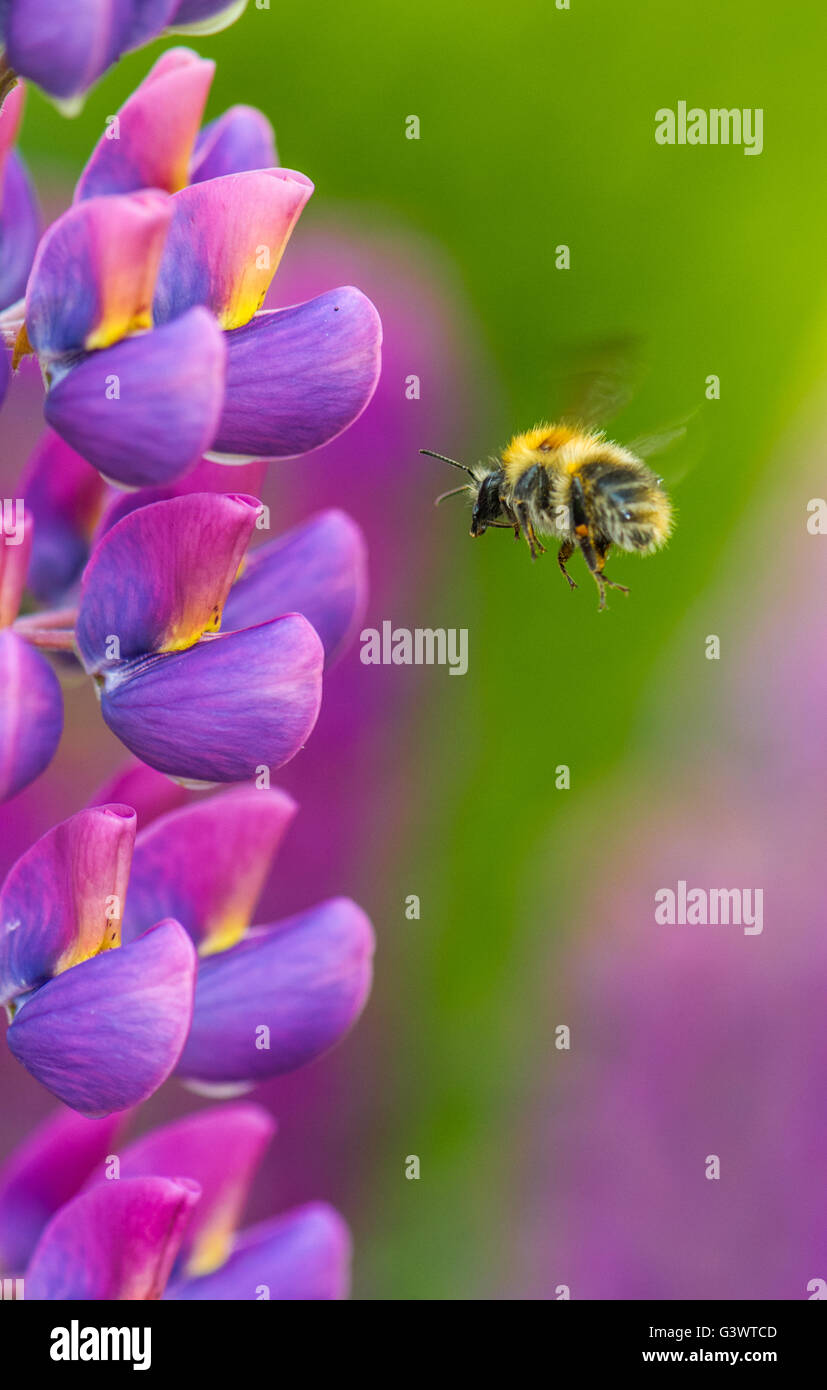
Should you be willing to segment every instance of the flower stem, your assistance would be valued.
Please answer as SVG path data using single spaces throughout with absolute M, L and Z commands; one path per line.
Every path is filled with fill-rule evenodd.
M 77 608 L 66 608 L 34 613 L 18 618 L 15 624 L 16 629 L 23 635 L 30 629 L 38 631 L 44 629 L 73 627 L 77 619 Z
M 75 636 L 73 628 L 62 629 L 54 628 L 41 629 L 33 628 L 19 629 L 15 623 L 13 630 L 17 632 L 19 636 L 32 646 L 57 651 L 75 651 Z
M 68 608 L 34 613 L 18 618 L 13 625 L 13 630 L 32 646 L 57 651 L 75 651 L 74 628 L 77 617 L 77 609 Z

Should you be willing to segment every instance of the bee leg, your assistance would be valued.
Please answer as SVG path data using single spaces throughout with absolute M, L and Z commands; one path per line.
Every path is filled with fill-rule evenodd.
M 527 516 L 523 515 L 522 520 L 522 527 L 528 543 L 532 560 L 536 559 L 538 554 L 545 553 L 545 548 L 537 538 L 532 522 Z M 526 504 L 522 504 L 524 508 Z
M 575 527 L 577 542 L 589 570 L 597 585 L 600 597 L 599 606 L 599 612 L 606 608 L 605 586 L 602 571 L 602 562 L 592 542 L 587 525 L 583 523 Z
M 574 543 L 569 540 L 565 540 L 562 544 L 557 556 L 558 565 L 572 592 L 579 587 L 569 574 L 566 567 L 566 563 L 571 557 L 575 549 Z
M 537 538 L 530 515 L 530 507 L 533 502 L 541 511 L 548 501 L 548 479 L 545 469 L 539 465 L 534 465 L 521 476 L 514 489 L 514 512 L 528 543 L 532 560 L 539 554 L 545 553 L 545 548 Z
M 597 565 L 603 581 L 610 588 L 616 590 L 628 595 L 630 591 L 627 587 L 609 579 L 605 574 L 604 568 L 608 552 L 610 545 L 610 541 L 602 545 L 597 544 Z
M 511 507 L 503 500 L 502 509 L 506 521 L 498 524 L 504 529 L 513 529 L 514 538 L 518 542 L 521 538 L 521 534 L 520 523 Z

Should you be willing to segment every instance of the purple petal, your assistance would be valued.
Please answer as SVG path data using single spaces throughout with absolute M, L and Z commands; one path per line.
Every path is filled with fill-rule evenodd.
M 323 643 L 328 660 L 361 623 L 367 599 L 367 552 L 363 534 L 355 522 L 342 511 L 329 510 L 253 552 L 224 607 L 223 630 L 238 629 L 266 621 L 282 612 L 301 612 L 316 630 Z
M 129 1146 L 121 1156 L 120 1178 L 155 1176 L 172 1178 L 182 1174 L 198 1183 L 202 1196 L 189 1224 L 180 1254 L 189 1275 L 208 1273 L 223 1263 L 227 1256 L 256 1171 L 275 1130 L 275 1122 L 265 1109 L 250 1103 L 232 1103 L 198 1112 L 149 1133 Z
M 122 1121 L 121 1115 L 92 1120 L 62 1108 L 50 1116 L 12 1155 L 0 1175 L 0 1272 L 21 1274 L 46 1224 L 58 1210 L 77 1194 L 94 1171 L 101 1171 Z
M 34 528 L 31 510 L 24 505 L 20 506 L 20 498 L 4 500 L 3 530 L 0 534 L 0 629 L 10 626 L 18 616 L 21 600 L 26 583 L 32 549 Z M 12 509 L 10 517 L 7 510 L 10 504 Z
M 120 54 L 120 25 L 115 22 L 117 7 L 113 0 L 77 0 L 71 9 L 56 6 L 53 0 L 6 0 L 3 26 L 7 60 L 13 70 L 34 82 L 54 96 L 66 98 L 79 94 L 91 85 Z
M 42 1235 L 26 1273 L 25 1293 L 28 1300 L 140 1301 L 160 1299 L 200 1192 L 195 1182 L 152 1176 L 102 1182 L 74 1199 L 55 1216 Z
M 98 806 L 113 802 L 121 802 L 133 808 L 136 812 L 138 829 L 143 830 L 156 818 L 178 808 L 188 800 L 188 794 L 185 789 L 162 774 L 136 760 L 130 760 L 90 798 L 89 806 Z
M 35 520 L 31 561 L 28 572 L 28 588 L 39 601 L 55 603 L 77 581 L 88 558 L 90 542 L 105 497 L 106 487 L 101 475 L 54 432 L 46 430 L 29 461 L 20 484 L 26 507 Z
M 160 35 L 173 22 L 177 7 L 177 0 L 132 0 L 127 6 L 128 19 L 125 13 L 124 20 L 126 27 L 123 39 L 123 50 L 130 50 L 148 43 Z
M 277 790 L 240 787 L 180 809 L 158 819 L 138 839 L 133 862 L 125 921 L 125 939 L 131 939 L 161 917 L 173 917 L 186 928 L 202 955 L 215 952 L 235 943 L 247 930 L 276 852 L 298 808 L 292 798 Z
M 295 1069 L 314 1059 L 340 1040 L 361 1011 L 370 988 L 374 940 L 371 926 L 365 914 L 349 899 L 332 899 L 276 925 L 253 929 L 238 945 L 200 963 L 192 1028 L 177 1071 L 192 1081 L 226 1084 L 258 1081 Z
M 0 407 L 2 407 L 4 401 L 11 381 L 11 366 L 9 354 L 0 345 Z
M 159 269 L 153 305 L 154 322 L 167 323 L 198 304 L 210 309 L 223 329 L 232 329 L 249 322 L 262 303 L 295 224 L 314 187 L 304 175 L 288 169 L 266 169 L 232 174 L 182 189 L 172 197 L 172 220 Z
M 186 185 L 190 160 L 216 65 L 183 47 L 166 51 L 117 113 L 117 128 L 112 123 L 99 141 L 79 180 L 75 194 L 75 202 L 102 194 L 123 194 L 146 188 L 157 188 L 172 193 Z
M 255 498 L 204 493 L 187 495 L 135 510 L 115 525 L 97 545 L 84 574 L 76 630 L 77 645 L 87 671 L 96 673 L 119 663 L 151 653 L 179 651 L 193 645 L 206 631 L 213 632 L 220 626 L 223 605 L 247 547 L 260 508 Z
M 174 0 L 139 0 L 138 4 L 121 0 L 72 0 L 71 4 L 59 4 L 54 0 L 7 0 L 3 13 L 7 60 L 13 69 L 59 99 L 67 99 L 82 94 L 117 60 L 125 49 L 147 41 L 159 34 L 175 12 Z
M 178 31 L 189 28 L 194 32 L 202 35 L 215 33 L 229 26 L 239 17 L 246 7 L 248 0 L 178 0 L 171 23 Z
M 162 329 L 128 339 L 105 351 L 93 353 L 71 370 L 50 390 L 44 407 L 46 419 L 64 439 L 107 477 L 132 488 L 168 483 L 192 468 L 212 442 L 223 401 L 226 356 L 224 336 L 206 310 L 197 308 Z
M 196 956 L 190 939 L 179 923 L 162 922 L 132 943 L 83 962 L 44 984 L 20 1008 L 7 1032 L 10 1050 L 36 1078 L 66 1104 L 86 1115 L 103 1115 L 133 1106 L 153 1094 L 174 1068 L 189 1030 Z
M 11 630 L 0 631 L 0 801 L 7 800 L 38 777 L 49 764 L 57 749 L 63 729 L 63 701 L 58 679 L 45 659 Z
M 136 756 L 169 776 L 199 782 L 234 782 L 274 771 L 298 753 L 315 725 L 321 701 L 323 649 L 314 629 L 299 615 L 288 615 L 269 624 L 204 640 L 187 651 L 159 656 L 135 664 L 108 680 L 102 696 L 102 713 L 109 727 Z
M 234 173 L 274 168 L 278 165 L 273 129 L 268 119 L 254 106 L 236 105 L 205 126 L 196 140 L 195 149 L 190 168 L 190 184 Z
M 355 288 L 347 287 L 321 295 L 297 307 L 258 313 L 249 323 L 227 335 L 228 353 L 225 403 L 211 452 L 216 455 L 277 458 L 298 456 L 332 440 L 356 419 L 373 396 L 380 370 L 381 323 L 373 304 Z
M 43 363 L 69 354 L 107 347 L 134 332 L 150 327 L 153 293 L 172 214 L 171 200 L 161 192 L 150 190 L 119 197 L 94 199 L 71 208 L 52 224 L 38 245 L 26 293 L 25 318 L 29 342 Z
M 347 1225 L 333 1208 L 323 1203 L 311 1203 L 249 1229 L 237 1240 L 227 1261 L 211 1275 L 172 1283 L 164 1296 L 166 1300 L 198 1300 L 235 1301 L 264 1299 L 290 1301 L 342 1300 L 349 1292 L 351 1243 Z
M 23 297 L 40 235 L 40 217 L 37 201 L 22 158 L 14 150 L 8 156 L 4 174 L 0 174 L 0 309 L 5 308 Z
M 44 983 L 47 979 L 119 945 L 122 914 L 136 830 L 136 817 L 133 809 L 122 804 L 81 811 L 44 834 L 12 867 L 0 893 L 0 1001 L 6 1002 Z

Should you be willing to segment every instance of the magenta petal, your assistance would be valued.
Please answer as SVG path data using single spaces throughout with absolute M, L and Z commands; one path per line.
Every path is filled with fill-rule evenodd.
M 260 307 L 297 220 L 314 188 L 310 180 L 294 170 L 268 168 L 229 175 L 184 188 L 173 196 L 171 223 L 158 275 L 153 307 L 155 323 L 167 323 L 198 304 L 210 308 L 223 329 L 232 329 L 248 322 Z
M 88 557 L 91 538 L 106 492 L 106 486 L 100 474 L 56 434 L 48 429 L 39 442 L 26 467 L 21 483 L 26 509 L 35 519 L 32 555 L 28 575 L 28 587 L 34 596 L 44 602 L 56 602 L 78 579 Z
M 191 1017 L 195 954 L 190 938 L 178 923 L 164 921 L 131 943 L 77 965 L 38 988 L 18 1011 L 6 1035 L 10 1049 L 29 1071 L 61 1100 L 85 1115 L 103 1115 L 130 1107 L 151 1095 L 173 1070 L 187 1035 Z
M 48 765 L 57 750 L 63 727 L 63 702 L 59 682 L 45 658 L 10 630 L 0 631 L 0 801 L 7 800 L 38 777 Z
M 197 139 L 190 169 L 190 183 L 196 183 L 233 173 L 274 168 L 278 163 L 273 130 L 269 120 L 257 108 L 237 104 L 204 127 Z
M 311 1203 L 249 1229 L 238 1238 L 227 1261 L 211 1275 L 171 1283 L 164 1297 L 169 1300 L 241 1301 L 265 1299 L 287 1301 L 342 1300 L 349 1292 L 351 1244 L 348 1228 L 334 1208 L 322 1203 Z
M 44 1232 L 33 1255 L 25 1279 L 25 1295 L 28 1300 L 141 1301 L 161 1298 L 193 1210 L 200 1198 L 197 1184 L 187 1179 L 151 1176 L 102 1182 L 74 1199 L 55 1216 Z
M 177 1071 L 190 1080 L 221 1084 L 259 1081 L 304 1065 L 338 1042 L 360 1013 L 370 988 L 374 939 L 370 923 L 359 907 L 348 899 L 332 899 L 271 927 L 254 928 L 237 946 L 200 962 L 192 1028 Z
M 138 830 L 143 830 L 156 818 L 178 808 L 187 802 L 189 794 L 182 786 L 137 760 L 131 759 L 90 798 L 89 806 L 98 806 L 113 802 L 125 803 L 136 811 Z
M 64 375 L 48 393 L 44 409 L 47 422 L 79 453 L 109 478 L 128 487 L 156 486 L 169 482 L 193 467 L 211 444 L 222 407 L 226 356 L 224 336 L 207 310 L 197 308 L 167 326 L 125 340 L 106 350 L 92 353 Z
M 180 1256 L 189 1274 L 206 1273 L 222 1263 L 229 1251 L 255 1172 L 277 1126 L 266 1110 L 250 1103 L 232 1103 L 205 1110 L 168 1124 L 129 1145 L 120 1159 L 120 1178 L 147 1176 L 175 1177 L 181 1173 L 197 1182 L 202 1197 L 187 1229 Z
M 166 51 L 116 114 L 117 128 L 110 124 L 98 143 L 78 182 L 75 194 L 75 202 L 103 194 L 123 194 L 146 188 L 157 188 L 172 193 L 187 184 L 188 166 L 215 69 L 214 62 L 205 60 L 185 47 Z
M 81 811 L 47 832 L 12 867 L 0 891 L 0 1002 L 5 1003 L 41 985 L 52 976 L 119 944 L 121 919 L 137 822 L 133 809 L 121 804 Z
M 357 524 L 344 512 L 330 509 L 251 553 L 241 576 L 231 591 L 224 610 L 223 626 L 225 630 L 250 626 L 289 611 L 301 612 L 316 630 L 323 643 L 328 661 L 361 623 L 367 596 L 367 550 L 363 535 Z
M 255 499 L 231 494 L 190 494 L 134 510 L 109 530 L 95 548 L 83 577 L 75 638 L 86 670 L 93 673 L 146 654 L 181 650 L 197 642 L 204 632 L 217 630 L 225 599 L 245 553 L 260 507 Z
M 1 176 L 7 158 L 18 136 L 25 102 L 25 86 L 19 80 L 7 93 L 0 110 L 0 174 Z
M 123 937 L 130 940 L 162 917 L 172 917 L 181 922 L 201 952 L 214 952 L 235 943 L 249 925 L 276 852 L 296 812 L 296 803 L 282 791 L 251 787 L 239 787 L 172 812 L 155 821 L 138 839 L 132 866 Z
M 92 1120 L 62 1108 L 50 1116 L 12 1155 L 0 1174 L 0 1272 L 21 1274 L 46 1224 L 61 1207 L 76 1195 L 94 1172 L 103 1175 L 103 1166 L 122 1121 L 121 1115 Z
M 110 728 L 136 756 L 167 775 L 198 782 L 238 782 L 274 771 L 298 753 L 315 725 L 321 701 L 323 649 L 314 629 L 300 616 L 288 615 L 269 624 L 201 641 L 189 650 L 155 657 L 132 665 L 108 679 L 102 695 L 102 714 Z
M 217 455 L 271 458 L 298 456 L 332 440 L 356 419 L 373 396 L 380 370 L 381 326 L 375 307 L 360 291 L 347 286 L 291 308 L 258 313 L 249 323 L 227 335 L 228 355 L 225 406 L 211 450 Z
M 172 213 L 171 201 L 161 192 L 151 190 L 120 197 L 97 198 L 69 209 L 48 228 L 38 247 L 26 292 L 25 316 L 28 339 L 41 361 L 48 363 L 68 354 L 107 347 L 134 331 L 150 327 L 152 297 Z

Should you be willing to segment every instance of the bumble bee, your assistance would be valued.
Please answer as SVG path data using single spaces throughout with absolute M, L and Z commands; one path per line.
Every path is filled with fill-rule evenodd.
M 470 535 L 476 539 L 490 527 L 512 529 L 517 540 L 524 536 L 533 559 L 545 551 L 540 536 L 559 538 L 558 564 L 572 591 L 578 587 L 566 565 L 578 548 L 598 586 L 600 610 L 605 607 L 605 587 L 628 594 L 629 590 L 606 576 L 605 565 L 610 546 L 648 555 L 666 542 L 672 526 L 672 507 L 661 480 L 636 453 L 606 439 L 604 432 L 567 424 L 541 424 L 513 438 L 498 458 L 472 468 L 429 450 L 419 451 L 465 470 L 473 481 L 442 495 L 437 501 L 464 492 L 473 499 Z

